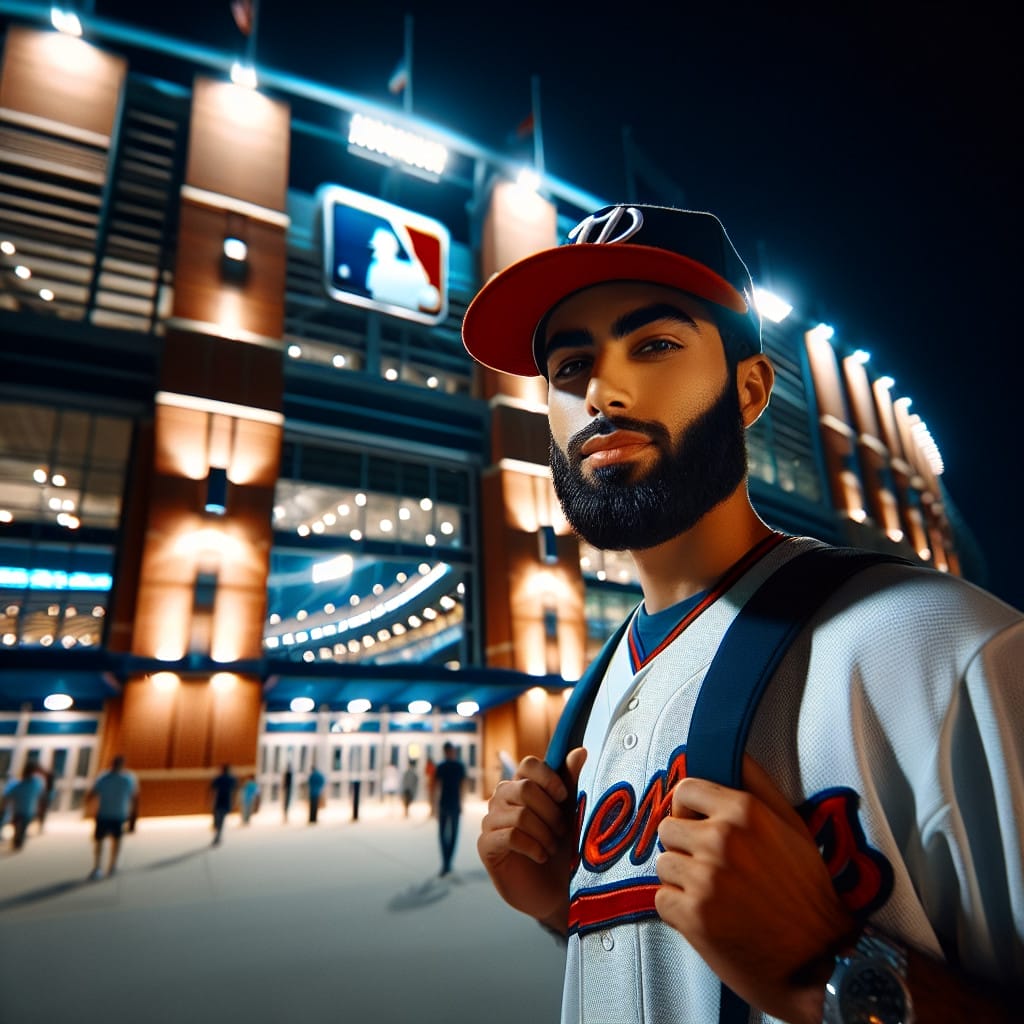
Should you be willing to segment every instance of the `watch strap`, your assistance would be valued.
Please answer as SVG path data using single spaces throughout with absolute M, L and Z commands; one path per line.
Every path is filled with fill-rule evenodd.
M 865 925 L 854 946 L 855 954 L 862 957 L 882 959 L 898 972 L 901 978 L 906 979 L 907 973 L 907 956 L 905 948 L 897 941 L 881 933 L 870 925 Z

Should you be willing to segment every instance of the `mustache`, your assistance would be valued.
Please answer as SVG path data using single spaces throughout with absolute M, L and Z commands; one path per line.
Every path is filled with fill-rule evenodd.
M 626 430 L 647 435 L 661 450 L 670 450 L 671 440 L 668 430 L 662 424 L 651 421 L 643 421 L 627 417 L 608 417 L 602 414 L 573 436 L 567 444 L 566 453 L 571 462 L 578 463 L 581 458 L 581 449 L 585 443 L 595 436 L 611 434 L 617 430 Z

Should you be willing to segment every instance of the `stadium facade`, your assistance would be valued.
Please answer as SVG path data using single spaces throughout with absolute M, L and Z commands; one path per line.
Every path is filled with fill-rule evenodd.
M 543 751 L 570 685 L 640 593 L 629 558 L 592 549 L 572 536 L 550 488 L 543 382 L 477 369 L 461 347 L 460 320 L 478 285 L 509 262 L 553 243 L 587 213 L 608 201 L 543 173 L 535 189 L 518 183 L 516 161 L 410 112 L 264 68 L 255 89 L 231 81 L 232 56 L 94 17 L 80 38 L 53 30 L 38 6 L 0 1 L 4 23 L 0 98 L 0 779 L 35 759 L 54 774 L 53 813 L 80 814 L 88 783 L 117 751 L 140 776 L 143 815 L 205 812 L 211 778 L 224 762 L 259 779 L 265 801 L 279 801 L 284 770 L 292 768 L 298 792 L 314 762 L 328 777 L 327 800 L 384 799 L 407 763 L 437 761 L 445 738 L 459 747 L 479 796 L 498 780 L 500 757 Z M 750 433 L 751 496 L 763 517 L 779 529 L 899 552 L 954 574 L 981 576 L 970 534 L 951 510 L 927 430 L 885 377 L 796 309 L 778 323 L 765 318 L 766 347 L 779 372 L 771 407 Z

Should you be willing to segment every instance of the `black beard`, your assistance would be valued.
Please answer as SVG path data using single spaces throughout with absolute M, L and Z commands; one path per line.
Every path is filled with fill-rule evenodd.
M 565 454 L 551 436 L 549 449 L 553 486 L 569 523 L 578 535 L 600 550 L 640 550 L 656 546 L 691 529 L 706 513 L 732 495 L 748 471 L 745 438 L 735 383 L 730 378 L 719 397 L 682 435 L 674 446 L 663 425 L 620 417 L 599 417 L 571 439 Z M 615 429 L 639 431 L 652 438 L 662 455 L 657 464 L 640 479 L 633 479 L 638 469 L 626 462 L 596 470 L 593 481 L 585 478 L 580 469 L 582 445 L 594 435 L 611 433 Z

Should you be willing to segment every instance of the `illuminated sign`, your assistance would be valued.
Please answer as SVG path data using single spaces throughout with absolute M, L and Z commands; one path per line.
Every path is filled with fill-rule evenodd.
M 437 324 L 447 316 L 447 286 L 450 237 L 447 228 L 438 221 L 343 187 L 323 186 L 319 192 L 323 227 L 324 282 L 327 293 L 336 300 L 427 324 Z
M 0 587 L 7 588 L 42 590 L 65 590 L 110 591 L 112 584 L 112 576 L 106 573 L 66 572 L 61 570 L 31 569 L 8 567 L 0 567 Z
M 448 151 L 442 144 L 361 114 L 354 114 L 350 121 L 348 141 L 350 146 L 367 150 L 369 154 L 374 154 L 403 163 L 414 169 L 421 170 L 440 177 L 447 163 Z

